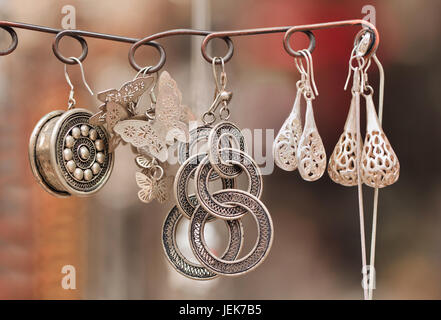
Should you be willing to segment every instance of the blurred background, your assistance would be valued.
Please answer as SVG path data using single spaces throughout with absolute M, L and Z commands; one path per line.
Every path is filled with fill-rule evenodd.
M 272 174 L 264 176 L 265 187 L 262 199 L 270 211 L 274 222 L 275 237 L 270 255 L 258 269 L 243 276 L 199 282 L 184 278 L 171 267 L 164 256 L 161 240 L 162 223 L 174 202 L 143 204 L 138 199 L 134 173 L 137 169 L 128 146 L 117 148 L 115 166 L 110 180 L 99 193 L 89 198 L 56 199 L 41 189 L 32 175 L 28 161 L 28 140 L 34 126 L 43 115 L 55 109 L 65 109 L 69 91 L 63 72 L 63 64 L 51 53 L 52 35 L 17 29 L 19 46 L 12 54 L 0 58 L 0 299 L 362 299 L 361 264 L 357 190 L 334 184 L 326 174 L 317 182 L 304 182 L 297 172 L 285 172 L 276 168 Z M 379 1 L 250 1 L 161 0 L 103 1 L 12 1 L 0 0 L 0 19 L 61 28 L 62 7 L 69 3 L 76 8 L 76 28 L 139 38 L 168 29 L 185 28 L 219 30 L 304 24 L 363 18 L 362 6 L 371 5 L 376 9 L 376 24 L 381 36 L 378 55 L 386 71 L 385 104 L 383 127 L 401 163 L 401 175 L 398 183 L 380 191 L 376 260 L 377 282 L 374 297 L 378 299 L 441 299 L 441 238 L 440 125 L 439 86 L 441 79 L 439 58 L 441 54 L 441 2 L 401 0 Z M 226 66 L 230 88 L 233 92 L 232 118 L 241 128 L 278 130 L 291 110 L 298 74 L 292 58 L 283 50 L 281 34 L 234 38 L 235 55 Z M 320 94 L 314 103 L 315 119 L 329 157 L 343 128 L 350 102 L 350 93 L 343 90 L 353 39 L 359 27 L 316 31 L 317 45 L 314 55 L 315 77 Z M 160 40 L 167 52 L 166 70 L 175 78 L 183 94 L 183 101 L 198 116 L 210 105 L 214 88 L 210 66 L 200 55 L 201 37 L 178 36 Z M 136 75 L 127 60 L 129 45 L 88 38 L 89 54 L 84 63 L 87 80 L 95 92 L 119 86 Z M 68 71 L 76 88 L 77 105 L 96 111 L 99 104 L 82 85 L 78 66 L 71 66 Z M 222 251 L 226 236 L 223 224 L 217 222 L 207 231 L 210 244 Z M 72 265 L 76 267 L 77 290 L 64 290 L 61 286 L 63 265 Z M 367 244 L 370 240 L 373 189 L 364 186 Z M 143 65 L 155 64 L 158 57 L 154 49 L 146 47 L 137 51 L 136 60 Z M 256 235 L 255 222 L 245 217 L 245 253 L 253 246 Z M 80 48 L 75 40 L 64 38 L 60 46 L 65 56 L 79 56 Z M 177 229 L 181 251 L 189 255 L 185 222 Z M 213 55 L 223 55 L 226 49 L 221 40 L 212 47 Z M 305 47 L 308 43 L 301 35 L 294 37 L 296 50 Z M 375 67 L 370 68 L 370 81 L 377 89 L 378 75 Z M 5 49 L 10 40 L 6 32 L 0 31 L 1 45 Z

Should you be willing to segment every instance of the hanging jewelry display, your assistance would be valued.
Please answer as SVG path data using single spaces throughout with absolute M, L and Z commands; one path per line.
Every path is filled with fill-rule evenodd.
M 209 33 L 204 31 L 182 29 L 165 31 L 142 39 L 135 39 L 78 30 L 60 30 L 32 25 L 2 21 L 0 26 L 11 35 L 12 42 L 8 49 L 0 51 L 0 55 L 10 54 L 17 47 L 18 39 L 13 27 L 58 34 L 53 43 L 53 52 L 64 64 L 80 64 L 84 83 L 89 90 L 81 63 L 87 55 L 87 42 L 81 37 L 91 37 L 133 43 L 129 56 L 130 63 L 139 71 L 133 80 L 126 83 L 119 89 L 107 90 L 98 94 L 98 98 L 102 103 L 94 116 L 87 109 L 75 109 L 74 90 L 66 71 L 66 78 L 71 88 L 67 111 L 54 111 L 42 118 L 32 133 L 29 146 L 29 157 L 33 173 L 44 189 L 56 196 L 88 195 L 100 189 L 108 179 L 113 167 L 113 151 L 121 143 L 129 143 L 135 155 L 135 161 L 141 171 L 135 173 L 139 199 L 147 204 L 154 199 L 163 204 L 168 198 L 168 189 L 172 188 L 176 203 L 164 221 L 162 237 L 164 250 L 168 259 L 177 271 L 193 279 L 212 279 L 220 275 L 235 276 L 249 272 L 261 264 L 268 254 L 273 240 L 273 225 L 268 210 L 260 199 L 263 188 L 263 180 L 258 165 L 246 151 L 245 139 L 239 128 L 229 120 L 232 93 L 226 90 L 227 79 L 224 64 L 233 56 L 232 36 L 285 32 L 284 47 L 294 60 L 302 78 L 296 84 L 297 92 L 293 107 L 275 139 L 273 153 L 276 165 L 287 171 L 299 170 L 301 177 L 308 181 L 315 181 L 322 176 L 326 168 L 326 153 L 315 122 L 312 103 L 318 95 L 314 77 L 312 52 L 316 44 L 311 30 L 344 26 L 361 25 L 365 28 L 358 33 L 351 56 L 349 77 L 353 72 L 352 98 L 344 129 L 329 159 L 328 174 L 333 181 L 341 185 L 358 187 L 363 285 L 365 299 L 372 299 L 375 269 L 370 271 L 367 283 L 368 268 L 374 268 L 378 190 L 396 182 L 399 178 L 400 164 L 381 125 L 384 84 L 384 74 L 381 64 L 375 54 L 379 44 L 379 36 L 376 27 L 362 19 L 299 26 L 252 29 Z M 189 109 L 181 104 L 182 96 L 175 82 L 165 70 L 160 77 L 146 74 L 156 74 L 165 64 L 165 50 L 154 40 L 176 34 L 206 35 L 201 47 L 203 57 L 212 64 L 216 85 L 214 102 L 201 118 L 204 124 L 188 132 Z M 229 241 L 225 252 L 218 258 L 208 247 L 204 237 L 205 225 L 216 219 L 224 220 L 229 232 Z M 367 265 L 362 183 L 375 188 L 370 259 Z M 242 258 L 238 258 L 242 246 L 244 232 L 241 219 L 246 215 L 252 215 L 258 226 L 258 237 L 255 247 Z M 190 245 L 198 263 L 191 263 L 179 250 L 176 241 L 176 227 L 183 218 L 188 219 Z M 143 44 L 156 48 L 160 54 L 159 64 L 141 69 L 134 60 L 134 51 Z M 81 43 L 83 51 L 79 58 L 65 58 L 58 50 L 59 40 L 66 35 L 72 36 Z M 375 109 L 372 87 L 368 83 L 367 72 L 372 58 L 380 70 L 379 117 Z M 165 175 L 165 162 L 169 157 L 169 148 L 178 141 L 178 161 L 181 165 L 174 179 Z M 211 58 L 206 52 L 208 41 L 219 37 L 228 44 L 228 52 L 224 58 Z M 293 32 L 304 32 L 309 38 L 310 44 L 307 50 L 294 51 L 288 42 Z M 363 144 L 360 127 L 360 99 L 362 95 L 366 103 L 366 136 Z M 246 190 L 237 190 L 237 180 L 241 174 L 249 178 Z M 139 102 L 148 91 L 151 104 L 148 108 Z M 301 100 L 306 102 L 304 127 L 301 118 Z M 214 192 L 211 184 L 219 179 L 222 187 Z M 222 66 L 219 78 L 216 67 L 217 63 Z M 301 60 L 306 60 L 306 69 Z
M 46 115 L 38 122 L 31 135 L 29 145 L 29 156 L 32 172 L 41 186 L 52 195 L 59 197 L 66 197 L 71 195 L 84 196 L 92 194 L 102 188 L 109 177 L 113 167 L 113 155 L 109 149 L 109 137 L 107 132 L 102 126 L 89 124 L 92 113 L 85 109 L 75 108 L 74 88 L 69 78 L 65 64 L 65 73 L 66 79 L 71 89 L 68 104 L 68 111 L 53 111 Z M 70 57 L 80 65 L 83 77 L 83 81 L 91 94 L 93 94 L 84 79 L 84 71 L 81 63 L 76 57 Z

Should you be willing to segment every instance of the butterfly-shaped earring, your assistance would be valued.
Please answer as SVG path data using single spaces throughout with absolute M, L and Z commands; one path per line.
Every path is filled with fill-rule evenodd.
M 185 106 L 181 105 L 182 95 L 176 83 L 166 71 L 163 71 L 158 80 L 158 91 L 153 120 L 152 121 L 150 115 L 147 120 L 131 119 L 120 121 L 114 126 L 114 132 L 120 136 L 122 140 L 131 144 L 135 147 L 142 149 L 148 154 L 162 162 L 166 162 L 168 155 L 167 145 L 171 145 L 176 140 L 183 142 L 187 142 L 189 137 L 188 128 L 188 110 Z
M 173 182 L 173 177 L 165 177 L 164 170 L 157 162 L 154 158 L 150 160 L 146 157 L 142 155 L 138 155 L 135 159 L 137 165 L 143 169 L 141 172 L 136 172 L 136 176 L 135 174 L 137 184 L 140 189 L 138 192 L 138 197 L 141 201 L 145 203 L 149 203 L 155 199 L 160 203 L 164 203 L 169 197 L 169 191 Z
M 142 94 L 145 93 L 152 83 L 153 78 L 151 75 L 146 77 L 139 77 L 122 85 L 122 86 L 119 90 L 111 89 L 98 93 L 97 97 L 103 104 L 99 106 L 100 111 L 95 114 L 90 118 L 89 123 L 96 125 L 101 125 L 105 123 L 109 132 L 112 133 L 114 127 L 119 121 L 127 119 L 137 115 L 137 104 Z M 110 141 L 110 148 L 112 152 L 119 144 L 122 139 L 117 135 L 113 135 Z

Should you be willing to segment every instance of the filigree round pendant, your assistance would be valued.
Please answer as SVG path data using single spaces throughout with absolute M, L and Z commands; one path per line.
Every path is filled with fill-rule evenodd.
M 184 217 L 175 205 L 169 213 L 164 222 L 162 234 L 162 239 L 164 251 L 167 258 L 173 267 L 182 274 L 187 277 L 198 280 L 208 280 L 216 278 L 218 275 L 212 272 L 203 266 L 189 261 L 180 251 L 176 241 L 176 229 L 182 217 Z M 243 243 L 243 227 L 240 220 L 225 221 L 225 222 L 229 231 L 229 241 L 226 249 L 221 258 L 222 260 L 229 261 L 235 260 L 239 254 Z M 195 201 L 195 197 L 192 195 L 191 200 Z
M 44 189 L 53 195 L 60 197 L 64 197 L 72 195 L 83 196 L 89 195 L 99 190 L 105 183 L 109 177 L 113 167 L 113 154 L 109 152 L 109 136 L 103 127 L 88 124 L 92 113 L 85 109 L 73 109 L 66 112 L 56 111 L 49 113 L 38 122 L 31 135 L 29 146 L 29 158 L 33 174 Z

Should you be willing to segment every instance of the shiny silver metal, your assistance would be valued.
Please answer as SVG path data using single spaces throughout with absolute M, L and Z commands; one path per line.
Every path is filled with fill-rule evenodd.
M 209 190 L 209 179 L 213 171 L 213 166 L 209 160 L 209 157 L 205 157 L 200 162 L 197 167 L 195 175 L 195 187 L 198 203 L 212 216 L 224 219 L 238 219 L 247 213 L 247 210 L 243 207 L 239 205 L 223 204 L 217 201 L 211 194 Z M 263 190 L 263 179 L 259 168 L 253 159 L 247 154 L 237 149 L 227 148 L 221 149 L 221 156 L 227 164 L 240 168 L 246 175 L 248 179 L 248 187 L 246 191 L 259 199 Z M 218 191 L 218 193 L 229 192 L 231 188 L 223 188 L 227 190 Z
M 187 277 L 196 280 L 210 280 L 219 276 L 217 274 L 212 272 L 205 267 L 189 261 L 181 252 L 176 242 L 176 229 L 183 216 L 175 205 L 169 213 L 166 218 L 163 225 L 162 238 L 163 248 L 166 256 L 170 263 L 178 272 Z M 228 246 L 222 256 L 221 260 L 231 261 L 236 259 L 240 252 L 243 242 L 243 227 L 240 220 L 234 220 L 225 222 L 229 231 Z M 193 195 L 189 200 L 194 202 L 195 198 Z
M 105 129 L 99 126 L 93 126 L 88 123 L 92 113 L 85 109 L 73 109 L 68 111 L 54 111 L 46 115 L 38 122 L 31 135 L 29 145 L 29 158 L 31 169 L 39 184 L 49 193 L 58 197 L 66 197 L 71 195 L 84 196 L 90 195 L 102 188 L 108 179 L 112 170 L 114 157 L 108 150 L 109 137 Z
M 183 215 L 191 220 L 189 232 L 190 244 L 195 255 L 205 268 L 214 274 L 231 276 L 245 273 L 254 269 L 263 261 L 268 254 L 272 243 L 273 235 L 273 224 L 268 211 L 259 199 L 262 193 L 263 183 L 262 177 L 258 167 L 252 158 L 245 153 L 245 140 L 239 128 L 230 122 L 222 121 L 212 128 L 208 136 L 208 153 L 202 153 L 189 157 L 182 165 L 176 175 L 174 187 L 177 205 L 173 208 L 166 220 L 164 232 L 168 237 L 163 236 L 163 242 L 166 253 L 170 261 L 178 271 L 191 277 L 194 271 L 200 276 L 201 270 L 190 264 L 180 255 L 174 239 L 175 235 L 170 230 L 173 225 L 169 220 L 176 224 Z M 239 222 L 244 214 L 251 214 L 256 220 L 258 227 L 258 237 L 256 245 L 252 251 L 242 259 L 217 257 L 210 252 L 204 240 L 204 229 L 205 223 L 214 218 L 220 218 L 228 223 Z M 222 189 L 213 193 L 208 187 L 213 172 L 217 172 L 217 176 L 222 178 L 223 184 Z M 249 185 L 246 191 L 235 189 L 235 179 L 242 172 L 248 176 Z M 196 195 L 189 195 L 188 184 L 191 179 L 194 180 Z M 211 274 L 202 269 L 204 278 L 211 278 Z M 230 240 L 237 238 L 230 228 Z M 241 241 L 237 240 L 236 246 L 240 245 Z M 184 150 L 185 154 L 189 154 L 189 150 Z
M 236 204 L 246 209 L 253 217 L 256 221 L 258 228 L 258 238 L 254 247 L 246 256 L 237 260 L 228 261 L 225 259 L 216 257 L 209 249 L 204 238 L 204 227 L 209 214 L 200 206 L 194 211 L 191 221 L 189 233 L 190 242 L 193 252 L 198 259 L 206 268 L 215 273 L 226 276 L 237 276 L 252 271 L 264 261 L 270 250 L 272 243 L 274 233 L 272 219 L 267 209 L 262 202 L 256 197 L 245 191 L 234 189 L 213 193 L 213 198 L 220 203 L 225 204 Z
M 296 97 L 293 106 L 292 110 L 287 118 L 282 125 L 273 143 L 273 155 L 275 164 L 280 168 L 286 171 L 292 171 L 296 170 L 298 165 L 297 160 L 297 152 L 300 138 L 303 130 L 301 116 L 301 99 L 303 96 L 303 92 L 304 80 L 299 80 L 296 85 L 297 89 Z

